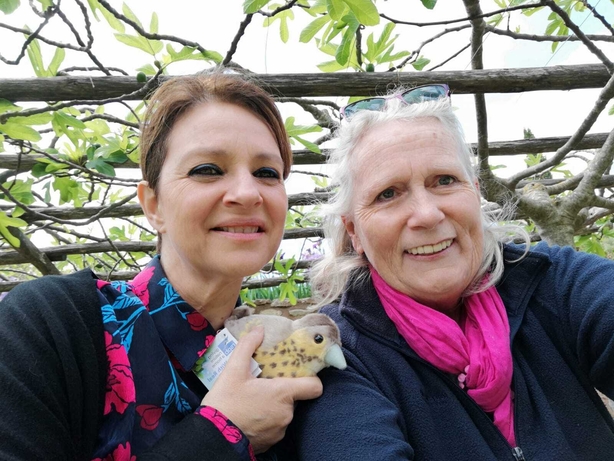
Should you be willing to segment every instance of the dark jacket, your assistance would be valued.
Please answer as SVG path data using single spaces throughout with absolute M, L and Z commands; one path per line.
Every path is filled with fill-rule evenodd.
M 43 277 L 16 287 L 0 304 L 0 459 L 13 461 L 22 460 L 90 460 L 97 443 L 103 415 L 108 369 L 100 304 L 94 275 L 89 269 L 71 275 Z M 145 454 L 138 456 L 139 461 L 170 460 L 235 460 L 240 458 L 217 427 L 207 419 L 190 413 L 169 431 Z
M 301 458 L 307 460 L 417 460 L 494 461 L 522 459 L 552 461 L 614 459 L 614 423 L 594 388 L 614 398 L 614 263 L 595 256 L 579 253 L 570 248 L 550 248 L 542 244 L 519 262 L 507 262 L 504 274 L 497 287 L 508 312 L 514 369 L 512 385 L 515 397 L 515 424 L 517 447 L 510 446 L 485 412 L 458 386 L 456 379 L 422 360 L 407 344 L 386 314 L 370 281 L 347 291 L 339 302 L 322 309 L 339 323 L 348 367 L 344 372 L 328 368 L 320 374 L 324 385 L 324 394 L 320 399 L 301 403 L 295 415 L 291 435 Z M 523 254 L 518 248 L 505 247 L 505 260 L 517 260 Z

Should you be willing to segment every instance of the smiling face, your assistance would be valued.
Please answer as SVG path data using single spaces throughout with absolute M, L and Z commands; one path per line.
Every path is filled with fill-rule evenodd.
M 148 220 L 163 238 L 161 257 L 166 271 L 203 278 L 219 277 L 240 278 L 255 273 L 274 255 L 282 238 L 287 206 L 287 198 L 282 176 L 284 167 L 279 148 L 267 125 L 246 109 L 229 103 L 207 102 L 192 107 L 176 121 L 167 140 L 165 161 L 161 171 L 156 193 L 144 184 L 139 187 L 139 198 Z
M 395 121 L 373 128 L 358 144 L 353 155 L 354 161 L 352 168 L 354 191 L 350 214 L 342 219 L 357 253 L 365 255 L 371 264 L 388 284 L 397 290 L 430 307 L 452 315 L 461 295 L 474 278 L 481 264 L 483 234 L 481 225 L 480 200 L 477 188 L 462 166 L 457 154 L 457 145 L 438 120 L 430 118 L 408 121 Z

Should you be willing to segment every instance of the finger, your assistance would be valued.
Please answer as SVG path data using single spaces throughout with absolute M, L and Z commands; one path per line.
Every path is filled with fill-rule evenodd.
M 228 362 L 227 367 L 243 369 L 249 370 L 250 364 L 250 360 L 256 350 L 262 342 L 264 337 L 264 328 L 262 325 L 258 325 L 253 328 L 239 340 Z
M 321 381 L 318 377 L 303 377 L 299 378 L 280 378 L 284 379 L 286 388 L 289 396 L 294 400 L 307 400 L 316 398 L 322 395 L 323 389 Z

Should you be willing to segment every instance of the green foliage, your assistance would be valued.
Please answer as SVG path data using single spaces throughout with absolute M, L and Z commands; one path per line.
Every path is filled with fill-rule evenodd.
M 291 144 L 294 144 L 294 140 L 295 140 L 304 145 L 306 148 L 315 153 L 321 153 L 320 148 L 315 144 L 303 138 L 301 135 L 312 133 L 321 132 L 322 128 L 318 125 L 308 125 L 310 126 L 294 125 L 295 117 L 288 117 L 285 121 L 285 127 L 287 132 L 290 139 Z
M 287 43 L 289 38 L 289 31 L 288 20 L 294 20 L 294 13 L 290 8 L 279 13 L 272 17 L 265 17 L 263 25 L 264 27 L 268 27 L 276 21 L 279 20 L 280 26 L 280 38 L 283 43 Z M 274 10 L 283 5 L 279 4 L 274 4 L 269 6 L 269 9 Z
M 421 0 L 422 3 L 424 7 L 425 7 L 428 9 L 433 9 L 435 6 L 437 2 L 437 0 Z
M 296 294 L 298 291 L 298 286 L 297 282 L 301 282 L 304 280 L 303 276 L 299 275 L 298 271 L 292 268 L 296 262 L 294 258 L 291 258 L 283 264 L 280 260 L 276 260 L 274 264 L 275 270 L 285 277 L 286 281 L 280 284 L 279 287 L 280 291 L 279 298 L 282 301 L 288 298 L 289 302 L 294 306 L 297 302 Z
M 9 216 L 4 211 L 0 211 L 0 235 L 12 246 L 16 248 L 20 246 L 20 241 L 9 232 L 9 227 L 27 227 L 27 222 L 19 218 Z
M 18 245 L 19 241 L 9 233 L 10 227 L 24 228 L 28 236 L 45 234 L 38 224 L 28 224 L 19 217 L 31 206 L 42 213 L 48 207 L 78 208 L 88 206 L 111 207 L 133 194 L 136 169 L 128 173 L 117 166 L 139 160 L 138 126 L 146 106 L 144 101 L 113 103 L 98 106 L 86 103 L 60 109 L 52 104 L 41 113 L 27 115 L 32 105 L 26 102 L 25 108 L 0 98 L 0 113 L 12 115 L 0 125 L 0 151 L 36 155 L 36 164 L 31 171 L 23 169 L 18 175 L 3 177 L 3 187 L 8 193 L 0 192 L 0 246 Z M 327 57 L 317 67 L 324 72 L 350 71 L 363 72 L 385 71 L 393 68 L 407 72 L 424 71 L 431 61 L 421 46 L 412 53 L 406 47 L 399 49 L 399 33 L 406 34 L 406 29 L 380 17 L 378 7 L 384 12 L 384 2 L 372 0 L 300 0 L 290 5 L 284 0 L 243 0 L 243 11 L 247 14 L 269 13 L 287 5 L 292 6 L 270 17 L 263 17 L 263 27 L 272 27 L 270 36 L 277 40 L 277 25 L 281 42 L 297 41 L 314 46 Z M 141 84 L 157 73 L 169 74 L 171 64 L 190 61 L 203 68 L 223 62 L 224 56 L 216 51 L 199 46 L 187 46 L 185 40 L 156 40 L 147 38 L 135 30 L 130 21 L 151 34 L 166 34 L 163 15 L 153 14 L 143 22 L 127 4 L 136 5 L 135 0 L 116 7 L 128 21 L 111 13 L 97 0 L 87 0 L 89 15 L 99 22 L 92 30 L 95 34 L 104 28 L 112 43 L 114 36 L 120 49 L 141 56 L 143 61 L 135 63 L 128 73 Z M 62 222 L 46 223 L 58 236 L 56 243 L 91 243 L 102 234 L 111 242 L 152 241 L 157 237 L 144 227 L 142 218 L 135 218 L 135 222 L 105 218 L 81 228 L 82 224 L 66 225 Z M 84 63 L 75 58 L 80 51 L 53 46 L 47 39 L 84 47 L 69 34 L 59 37 L 46 28 L 37 39 L 31 40 L 26 48 L 24 63 L 31 65 L 33 76 L 51 77 L 72 72 L 67 66 L 81 67 Z M 309 283 L 303 283 L 304 272 L 291 268 L 295 260 L 275 261 L 275 271 L 269 275 L 286 279 L 280 287 L 242 291 L 244 303 L 257 298 L 281 298 L 294 302 L 309 291 Z M 136 268 L 147 255 L 141 252 L 110 252 L 91 255 L 69 255 L 65 261 L 54 263 L 62 270 L 70 271 L 88 266 L 102 272 Z M 599 231 L 575 238 L 578 249 L 612 257 L 614 253 L 612 223 L 605 218 L 596 224 Z M 297 125 L 295 117 L 288 117 L 285 122 L 292 144 L 320 154 L 320 147 L 313 140 L 329 133 L 317 124 Z M 318 226 L 322 223 L 314 215 L 316 207 L 294 207 L 288 211 L 286 225 L 288 229 Z M 543 15 L 547 35 L 566 36 L 571 33 L 557 14 Z M 524 14 L 529 17 L 545 7 L 536 7 L 515 13 L 506 12 L 484 19 L 491 25 L 505 27 L 512 14 Z M 575 0 L 557 0 L 557 4 L 571 16 L 584 11 L 586 6 Z M 572 177 L 569 168 L 563 163 L 533 178 Z M 406 1 L 409 21 L 415 9 L 434 9 L 437 0 Z M 0 0 L 0 10 L 6 16 L 29 3 L 18 0 Z M 33 0 L 29 5 L 53 15 L 50 7 L 65 5 L 51 0 Z M 537 2 L 533 0 L 494 0 L 499 9 Z M 537 165 L 546 158 L 542 153 L 525 157 L 526 166 Z M 315 188 L 329 188 L 328 177 L 311 176 Z M 87 59 L 85 75 L 100 75 L 97 65 Z M 88 42 L 82 22 L 74 24 L 84 43 Z M 91 52 L 98 51 L 105 41 L 97 36 Z M 301 31 L 295 26 L 302 16 L 307 25 Z M 531 131 L 526 129 L 525 139 L 533 138 Z M 506 166 L 490 165 L 492 171 Z M 20 31 L 15 37 L 26 40 Z M 531 219 L 527 227 L 535 231 Z M 614 115 L 614 106 L 610 106 L 609 113 Z M 33 30 L 19 24 L 13 26 Z
M 251 14 L 255 13 L 259 10 L 261 9 L 268 4 L 271 0 L 244 0 L 243 9 L 246 14 Z
M 1 11 L 6 14 L 10 14 L 16 10 L 20 5 L 20 0 L 0 0 L 0 11 Z
M 37 77 L 51 77 L 56 76 L 58 70 L 65 57 L 65 52 L 64 48 L 55 48 L 54 55 L 48 67 L 45 67 L 43 60 L 40 44 L 38 39 L 33 39 L 27 47 L 27 53 L 33 69 Z

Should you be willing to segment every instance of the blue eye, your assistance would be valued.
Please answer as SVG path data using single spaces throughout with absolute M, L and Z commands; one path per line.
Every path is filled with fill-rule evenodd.
M 377 197 L 378 202 L 379 201 L 384 201 L 389 200 L 395 197 L 395 192 L 393 189 L 389 188 L 380 193 Z
M 281 176 L 279 172 L 273 168 L 267 167 L 263 168 L 261 168 L 254 172 L 254 176 L 259 178 L 270 179 L 279 179 Z
M 453 176 L 447 175 L 443 175 L 438 178 L 437 183 L 439 185 L 443 186 L 450 185 L 457 181 Z
M 222 175 L 223 171 L 215 164 L 203 164 L 195 167 L 190 170 L 188 174 L 190 176 L 198 175 L 201 176 L 211 176 Z

